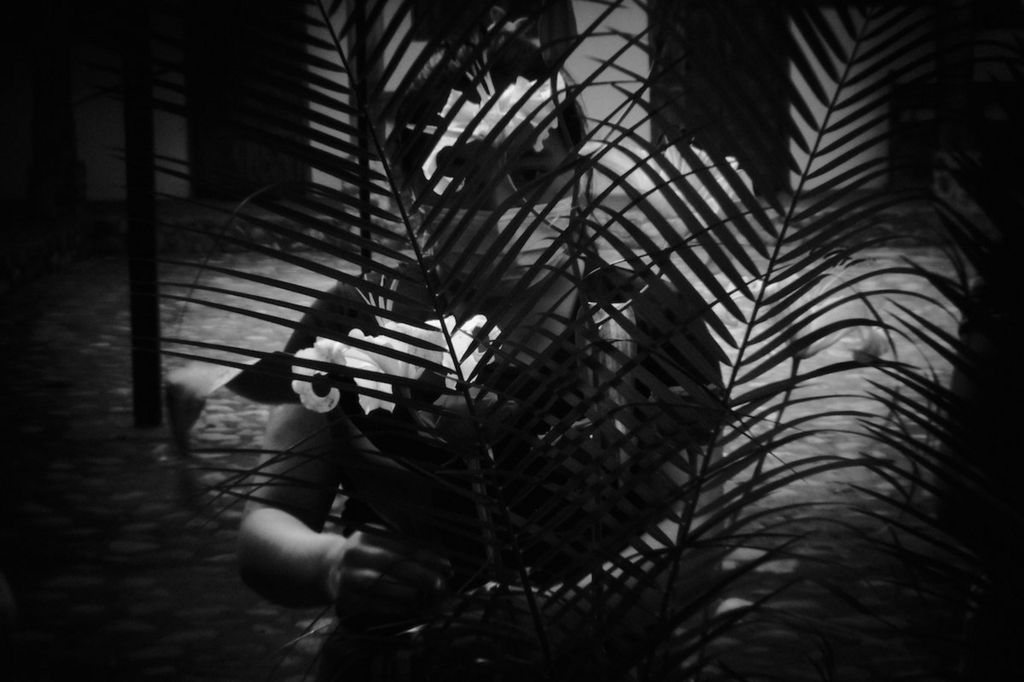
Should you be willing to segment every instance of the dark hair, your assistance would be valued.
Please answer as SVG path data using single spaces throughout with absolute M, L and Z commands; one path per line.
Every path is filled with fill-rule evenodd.
M 389 139 L 389 156 L 407 182 L 416 176 L 433 145 L 433 136 L 423 131 L 429 126 L 441 122 L 440 114 L 452 90 L 462 91 L 472 101 L 478 101 L 472 73 L 486 69 L 497 92 L 501 92 L 519 77 L 534 80 L 553 78 L 558 71 L 547 64 L 541 46 L 525 36 L 519 21 L 500 22 L 483 34 L 484 45 L 474 40 L 458 46 L 446 45 L 431 57 L 427 66 L 403 95 L 403 100 L 395 112 L 394 131 Z M 556 133 L 562 135 L 567 147 L 574 148 L 583 141 L 585 133 L 583 113 L 574 94 L 559 107 Z

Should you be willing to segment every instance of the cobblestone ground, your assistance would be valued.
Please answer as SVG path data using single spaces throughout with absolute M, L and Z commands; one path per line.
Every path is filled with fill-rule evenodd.
M 172 453 L 166 428 L 135 429 L 131 411 L 126 267 L 115 258 L 83 261 L 56 275 L 41 279 L 1 299 L 5 388 L 2 407 L 8 446 L 2 456 L 2 567 L 17 599 L 18 619 L 13 642 L 14 679 L 198 680 L 301 679 L 317 647 L 317 630 L 330 624 L 325 613 L 279 609 L 246 590 L 236 577 L 233 554 L 238 516 L 238 502 L 229 496 L 199 495 L 182 487 L 181 463 Z M 772 561 L 760 571 L 762 592 L 777 584 L 826 573 L 862 582 L 893 619 L 931 618 L 935 614 L 891 613 L 903 593 L 877 571 L 877 562 L 845 543 L 839 515 L 833 531 L 818 532 L 814 541 L 823 561 L 812 566 L 795 560 Z M 258 447 L 264 408 L 217 394 L 195 432 L 207 486 L 216 486 L 238 462 L 223 452 Z M 163 308 L 164 335 L 247 345 L 255 349 L 279 348 L 286 332 L 271 325 L 255 325 L 245 316 L 168 302 Z M 800 589 L 775 605 L 780 622 L 828 612 L 829 640 L 856 651 L 879 623 L 825 590 Z M 887 641 L 848 665 L 841 679 L 887 679 L 920 666 L 916 642 Z M 777 492 L 781 501 L 844 500 L 856 494 L 854 485 L 880 491 L 888 484 L 866 473 L 847 472 L 800 481 Z M 784 635 L 753 633 L 745 642 L 742 629 L 733 643 L 747 648 L 746 658 L 766 657 L 801 668 L 800 674 L 779 673 L 782 680 L 816 676 L 814 667 L 830 655 L 794 647 L 785 655 Z M 250 256 L 226 256 L 212 264 L 322 288 L 328 278 Z M 854 437 L 802 441 L 783 457 L 798 457 L 815 450 L 856 456 L 865 443 Z M 869 378 L 869 370 L 843 378 L 852 385 L 824 384 L 814 389 L 840 395 Z M 895 277 L 877 285 L 927 293 L 920 282 Z M 921 248 L 906 252 L 934 266 L 942 263 L 938 252 Z M 191 283 L 187 269 L 166 267 L 164 279 Z M 821 363 L 841 358 L 851 350 L 841 343 L 816 360 Z M 954 321 L 937 309 L 926 313 L 950 330 Z M 230 279 L 208 271 L 202 283 L 213 287 Z M 894 260 L 901 254 L 880 252 L 875 257 Z M 935 357 L 921 355 L 914 361 L 938 363 Z M 736 597 L 757 598 L 757 589 Z

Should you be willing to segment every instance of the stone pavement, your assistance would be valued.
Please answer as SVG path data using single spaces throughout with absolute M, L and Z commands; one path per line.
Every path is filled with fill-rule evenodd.
M 8 444 L 0 458 L 3 523 L 0 534 L 0 564 L 17 600 L 17 626 L 11 655 L 15 680 L 185 680 L 302 679 L 313 658 L 319 630 L 330 625 L 329 615 L 316 610 L 295 611 L 271 605 L 244 588 L 236 576 L 233 552 L 240 505 L 231 495 L 199 494 L 182 486 L 182 464 L 172 451 L 166 428 L 140 429 L 132 426 L 126 265 L 115 257 L 102 257 L 77 263 L 0 297 L 4 432 Z M 195 430 L 206 485 L 215 490 L 258 443 L 264 409 L 218 394 Z M 262 349 L 279 348 L 286 332 L 235 315 L 169 302 L 162 309 L 164 335 L 245 344 Z M 795 592 L 781 603 L 791 620 L 810 610 L 835 609 L 831 624 L 837 642 L 863 647 L 868 618 L 830 594 Z M 837 522 L 835 532 L 816 535 L 824 561 L 812 570 L 866 580 L 869 560 L 846 542 Z M 799 482 L 779 492 L 783 499 L 795 501 L 849 494 L 850 484 L 885 485 L 866 473 L 860 481 L 837 475 Z M 214 265 L 290 279 L 320 288 L 328 278 L 248 255 L 219 256 Z M 881 679 L 872 671 L 885 666 L 893 673 L 906 667 L 916 644 L 885 642 L 874 661 L 859 660 L 846 679 Z M 778 640 L 752 638 L 745 645 L 749 657 L 778 655 Z M 775 561 L 760 572 L 767 579 L 789 580 L 796 570 L 795 561 Z M 800 444 L 801 448 L 856 452 L 864 443 L 819 440 Z M 896 609 L 897 589 L 880 579 L 873 602 Z M 164 267 L 164 279 L 190 284 L 193 276 L 186 268 Z M 216 286 L 231 279 L 208 270 L 201 283 Z M 933 249 L 920 248 L 915 255 L 938 264 L 942 257 Z M 807 652 L 799 651 L 793 662 L 814 673 Z M 849 352 L 840 345 L 823 354 L 823 362 Z M 904 289 L 923 286 L 896 279 L 883 284 Z M 820 389 L 840 394 L 850 387 L 826 385 Z M 896 259 L 900 254 L 885 252 L 877 257 Z M 168 357 L 167 367 L 181 361 Z
M 2 456 L 3 515 L 0 562 L 17 599 L 19 629 L 14 643 L 17 664 L 26 680 L 104 679 L 229 680 L 297 677 L 311 661 L 308 631 L 315 629 L 316 611 L 294 612 L 266 604 L 242 586 L 235 573 L 233 552 L 239 511 L 233 502 L 190 497 L 181 488 L 180 462 L 171 452 L 166 428 L 135 429 L 132 416 L 126 266 L 117 258 L 99 258 L 74 264 L 62 272 L 38 280 L 3 298 L 4 432 L 8 444 Z M 244 405 L 238 413 L 227 415 L 206 437 L 212 442 L 222 433 L 224 446 L 254 444 L 262 414 Z M 173 309 L 164 306 L 164 330 L 174 330 Z M 227 336 L 241 334 L 237 327 L 223 327 Z

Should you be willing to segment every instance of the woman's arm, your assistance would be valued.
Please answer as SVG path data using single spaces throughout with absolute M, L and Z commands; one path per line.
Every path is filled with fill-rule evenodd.
M 345 539 L 339 535 L 321 532 L 337 491 L 340 472 L 330 449 L 330 432 L 325 416 L 310 411 L 297 404 L 287 404 L 273 408 L 268 422 L 264 443 L 267 452 L 253 478 L 254 486 L 244 512 L 240 532 L 238 551 L 239 569 L 243 581 L 256 591 L 275 602 L 298 607 L 328 603 L 327 575 L 330 557 L 340 551 Z
M 258 474 L 258 485 L 246 507 L 241 526 L 238 552 L 239 568 L 243 581 L 268 599 L 288 606 L 304 607 L 336 603 L 340 612 L 408 615 L 431 605 L 442 593 L 449 568 L 445 560 L 381 529 L 365 528 L 346 536 L 322 531 L 342 476 L 338 448 L 355 447 L 354 443 L 333 443 L 325 418 L 298 405 L 283 405 L 272 411 L 265 440 L 267 454 Z M 368 445 L 350 424 L 351 439 L 360 439 L 360 448 Z

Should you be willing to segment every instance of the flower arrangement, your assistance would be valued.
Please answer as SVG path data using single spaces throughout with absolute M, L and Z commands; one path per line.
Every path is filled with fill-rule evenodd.
M 312 347 L 302 349 L 294 355 L 298 359 L 337 365 L 381 375 L 379 379 L 354 375 L 353 380 L 361 389 L 358 399 L 361 408 L 367 414 L 377 409 L 394 411 L 395 401 L 381 396 L 393 396 L 394 379 L 417 379 L 432 365 L 443 368 L 446 389 L 456 390 L 459 381 L 471 378 L 491 345 L 501 334 L 495 326 L 488 329 L 486 316 L 476 315 L 457 327 L 455 318 L 450 316 L 421 326 L 383 321 L 381 334 L 369 335 L 361 330 L 352 330 L 347 337 L 356 344 L 318 337 Z M 306 363 L 293 365 L 293 373 L 301 378 L 293 380 L 291 386 L 303 405 L 314 412 L 325 413 L 335 409 L 340 399 L 340 391 L 325 381 L 327 375 Z M 417 339 L 422 343 L 411 343 L 405 339 Z M 447 339 L 449 335 L 451 344 L 450 353 Z

